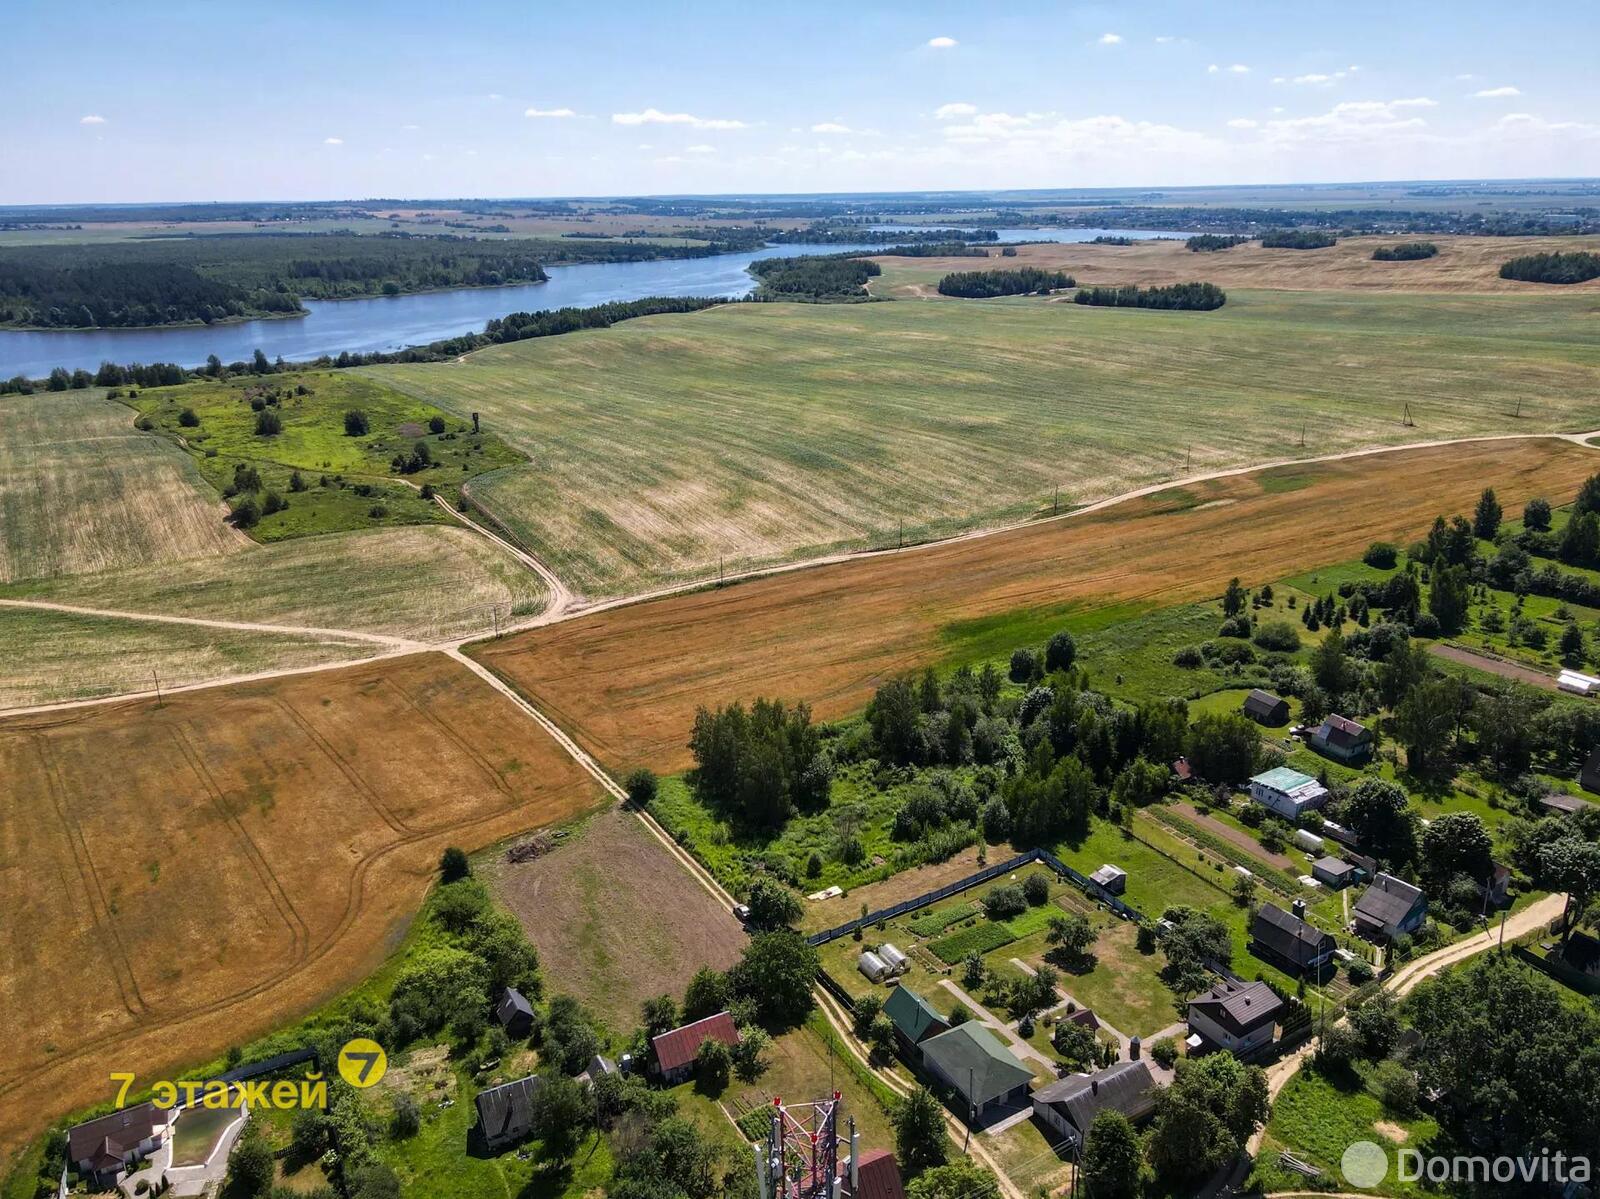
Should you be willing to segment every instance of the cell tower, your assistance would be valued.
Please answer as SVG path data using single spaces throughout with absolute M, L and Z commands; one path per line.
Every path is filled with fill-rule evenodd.
M 815 1102 L 787 1105 L 775 1095 L 766 1143 L 755 1146 L 761 1199 L 839 1199 L 844 1183 L 855 1181 L 839 1177 L 839 1142 L 837 1120 L 841 1102 L 841 1093 L 835 1090 L 829 1098 Z M 855 1162 L 856 1135 L 853 1119 L 850 1123 L 851 1166 Z

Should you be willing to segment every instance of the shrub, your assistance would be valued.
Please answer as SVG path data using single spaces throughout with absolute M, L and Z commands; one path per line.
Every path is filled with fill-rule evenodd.
M 178 417 L 178 423 L 182 426 L 188 428 L 198 427 L 200 423 L 199 417 L 192 408 L 185 408 L 180 413 Z
M 1065 630 L 1061 630 L 1052 636 L 1047 644 L 1044 664 L 1047 672 L 1064 671 L 1070 669 L 1076 657 L 1076 646 L 1071 634 Z
M 1424 638 L 1433 638 L 1439 636 L 1441 630 L 1438 618 L 1430 612 L 1421 612 L 1417 617 L 1412 627 L 1415 635 Z
M 368 418 L 363 411 L 357 409 L 348 411 L 344 414 L 344 428 L 347 436 L 363 436 L 367 434 L 370 428 Z
M 647 806 L 657 798 L 659 786 L 657 777 L 649 768 L 641 767 L 630 772 L 623 782 L 630 801 L 641 807 Z
M 442 416 L 436 415 L 429 419 L 428 425 L 430 432 L 436 435 L 443 434 L 446 429 L 446 422 Z
M 1009 674 L 1011 681 L 1018 683 L 1028 682 L 1034 677 L 1037 667 L 1037 660 L 1033 651 L 1025 648 L 1019 648 L 1013 651 L 1010 661 Z
M 288 503 L 275 491 L 269 490 L 262 496 L 262 515 L 270 515 L 288 508 Z
M 453 846 L 445 849 L 441 856 L 439 866 L 441 882 L 447 884 L 467 877 L 470 873 L 470 862 L 467 855 L 463 849 Z
M 1527 529 L 1538 531 L 1547 531 L 1551 524 L 1551 506 L 1548 500 L 1537 497 L 1528 501 L 1524 508 L 1523 517 L 1523 523 Z
M 419 1131 L 421 1120 L 419 1107 L 415 1100 L 409 1093 L 401 1092 L 394 1098 L 390 1127 L 390 1136 L 396 1140 L 402 1140 L 413 1136 Z
M 1398 1061 L 1386 1060 L 1379 1064 L 1373 1073 L 1373 1087 L 1384 1107 L 1389 1111 L 1403 1117 L 1415 1114 L 1418 1107 L 1419 1086 L 1416 1074 Z
M 282 431 L 282 422 L 277 412 L 270 409 L 263 409 L 257 416 L 255 422 L 255 433 L 259 436 L 274 436 Z
M 255 499 L 251 496 L 247 496 L 232 509 L 229 520 L 239 529 L 249 529 L 258 524 L 261 517 L 261 510 Z
M 388 514 L 388 508 L 384 505 L 380 503 L 371 506 L 368 511 L 368 517 L 375 519 L 380 519 L 385 518 Z
M 1022 884 L 1022 890 L 1027 903 L 1031 906 L 1037 907 L 1046 903 L 1049 897 L 1049 882 L 1047 877 L 1041 873 L 1035 873 L 1028 876 Z
M 1363 555 L 1363 562 L 1370 566 L 1381 569 L 1392 569 L 1398 560 L 1399 548 L 1391 542 L 1379 541 L 1370 544 Z
M 1240 639 L 1250 639 L 1252 631 L 1251 623 L 1248 616 L 1241 614 L 1224 620 L 1218 630 L 1218 636 L 1222 637 Z
M 987 916 L 993 921 L 1002 921 L 1020 915 L 1027 910 L 1029 903 L 1023 888 L 1013 884 L 992 887 L 984 897 L 982 902 Z
M 1173 664 L 1182 668 L 1193 669 L 1200 667 L 1204 660 L 1199 647 L 1191 645 L 1182 648 L 1174 655 Z
M 1150 1047 L 1150 1056 L 1165 1069 L 1172 1070 L 1178 1057 L 1178 1046 L 1175 1038 L 1167 1037 Z
M 1253 641 L 1258 647 L 1273 652 L 1293 653 L 1300 648 L 1301 642 L 1297 631 L 1287 621 L 1274 621 L 1258 626 Z

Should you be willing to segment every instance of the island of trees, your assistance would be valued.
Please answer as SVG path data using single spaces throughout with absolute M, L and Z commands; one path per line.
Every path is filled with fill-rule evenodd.
M 1261 235 L 1261 244 L 1265 248 L 1312 249 L 1327 248 L 1336 244 L 1337 238 L 1331 233 L 1323 230 L 1302 228 L 1271 230 Z
M 1007 295 L 1042 294 L 1075 286 L 1075 279 L 1061 271 L 1048 271 L 1031 267 L 1003 270 L 957 272 L 946 275 L 938 283 L 937 290 L 942 295 L 969 298 L 987 298 Z
M 1522 281 L 1558 284 L 1570 284 L 1583 282 L 1600 277 L 1600 256 L 1590 252 L 1577 251 L 1533 254 L 1512 259 L 1501 265 L 1500 274 L 1502 278 Z
M 758 298 L 796 300 L 854 300 L 870 298 L 865 285 L 868 280 L 881 274 L 881 266 L 869 260 L 847 256 L 818 255 L 787 258 L 762 259 L 752 263 L 748 269 L 759 281 Z
M 1381 246 L 1374 250 L 1372 258 L 1377 261 L 1409 261 L 1426 259 L 1438 256 L 1438 247 L 1434 242 L 1418 241 L 1386 246 Z
M 1213 284 L 1205 282 L 1191 282 L 1142 289 L 1132 285 L 1117 287 L 1086 287 L 1079 290 L 1074 297 L 1076 303 L 1087 305 L 1160 309 L 1210 311 L 1221 307 L 1226 301 L 1225 291 Z
M 1189 237 L 1185 243 L 1190 252 L 1216 252 L 1229 249 L 1237 245 L 1249 242 L 1251 238 L 1244 235 L 1221 235 L 1208 233 Z

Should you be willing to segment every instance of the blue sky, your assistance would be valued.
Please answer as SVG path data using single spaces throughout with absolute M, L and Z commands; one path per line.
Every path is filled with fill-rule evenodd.
M 418 2 L 170 0 L 4 0 L 9 100 L 0 127 L 0 203 L 398 196 L 482 196 L 1165 185 L 1370 179 L 1600 175 L 1600 85 L 1593 64 L 1600 9 L 1592 0 L 1549 0 L 1518 7 L 1467 0 L 1305 5 L 1150 0 L 1143 3 L 650 3 Z

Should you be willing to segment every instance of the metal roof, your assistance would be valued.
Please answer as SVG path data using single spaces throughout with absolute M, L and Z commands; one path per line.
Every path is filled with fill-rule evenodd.
M 1355 904 L 1355 913 L 1378 925 L 1386 927 L 1399 925 L 1423 896 L 1420 888 L 1386 873 L 1378 873 Z
M 1108 1109 L 1117 1111 L 1134 1122 L 1150 1114 L 1155 1107 L 1155 1082 L 1146 1061 L 1121 1062 L 1093 1074 L 1075 1074 L 1035 1091 L 1032 1096 L 1033 1100 L 1061 1108 L 1071 1123 L 1085 1133 L 1099 1112 Z
M 724 1011 L 657 1036 L 651 1042 L 658 1066 L 665 1073 L 693 1063 L 702 1043 L 708 1040 L 717 1040 L 731 1047 L 740 1043 L 740 1037 L 730 1013 Z
M 1032 1081 L 1033 1074 L 1018 1062 L 989 1030 L 974 1020 L 970 1020 L 926 1041 L 922 1045 L 924 1058 L 935 1063 L 971 1103 L 979 1106 Z
M 883 1012 L 901 1033 L 915 1044 L 928 1036 L 931 1030 L 936 1028 L 941 1032 L 948 1029 L 948 1022 L 922 997 L 902 984 L 892 990 L 883 1005 Z
M 1332 935 L 1309 924 L 1293 914 L 1270 903 L 1263 903 L 1252 923 L 1251 934 L 1254 939 L 1287 961 L 1297 963 L 1307 961 L 1332 951 L 1337 945 Z
M 1224 979 L 1190 1001 L 1190 1008 L 1199 1008 L 1222 1024 L 1240 1032 L 1274 1020 L 1284 1003 L 1266 982 L 1259 981 L 1247 984 Z

